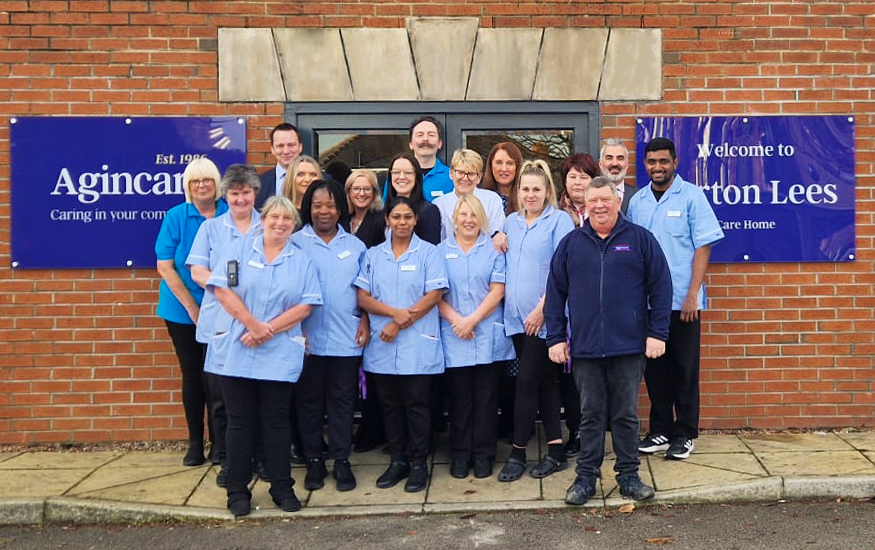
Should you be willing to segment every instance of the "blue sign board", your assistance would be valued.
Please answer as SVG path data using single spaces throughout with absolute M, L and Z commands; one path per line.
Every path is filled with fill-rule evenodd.
M 645 145 L 655 137 L 665 137 L 674 141 L 679 162 L 677 173 L 686 180 L 702 188 L 711 203 L 727 237 L 712 249 L 711 260 L 717 262 L 790 262 L 851 261 L 855 259 L 855 174 L 854 119 L 848 116 L 803 116 L 765 117 L 721 117 L 641 118 L 637 127 L 637 175 L 639 188 L 649 182 L 645 164 Z
M 76 117 L 17 117 L 10 120 L 11 164 L 11 214 L 12 266 L 19 268 L 99 268 L 155 266 L 154 243 L 165 211 L 185 200 L 182 175 L 187 163 L 203 155 L 215 162 L 221 174 L 229 164 L 246 162 L 245 120 L 237 117 L 174 118 Z

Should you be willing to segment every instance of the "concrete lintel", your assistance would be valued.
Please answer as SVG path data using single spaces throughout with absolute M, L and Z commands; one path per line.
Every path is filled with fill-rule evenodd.
M 660 29 L 610 29 L 604 71 L 598 100 L 658 100 L 662 98 L 662 42 Z
M 241 101 L 281 101 L 285 99 L 282 81 L 271 29 L 251 29 L 221 28 L 218 32 L 218 62 L 219 96 L 220 101 L 234 102 Z
M 502 28 L 500 29 L 479 29 L 475 48 L 470 80 L 466 100 L 531 100 L 540 50 L 543 29 L 537 28 L 531 29 Z
M 469 77 L 479 22 L 479 18 L 409 18 L 406 23 L 414 58 L 421 99 L 428 101 L 455 101 L 464 100 Z
M 284 28 L 273 30 L 288 101 L 350 101 L 354 100 L 339 28 Z
M 355 100 L 360 101 L 399 101 L 419 99 L 419 91 L 407 32 L 403 29 L 385 29 L 343 28 L 341 33 Z
M 533 96 L 533 100 L 573 100 L 592 101 L 597 99 L 600 77 L 604 65 L 605 49 L 608 33 L 607 28 L 546 28 L 544 33 Z

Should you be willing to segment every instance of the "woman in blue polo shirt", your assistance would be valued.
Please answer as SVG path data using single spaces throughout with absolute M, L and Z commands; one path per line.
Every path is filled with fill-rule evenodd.
M 208 371 L 219 376 L 228 419 L 226 438 L 228 473 L 227 486 L 228 508 L 236 516 L 248 515 L 251 509 L 249 484 L 256 429 L 261 428 L 265 464 L 270 481 L 270 494 L 280 509 L 288 512 L 299 510 L 301 505 L 295 494 L 290 473 L 290 452 L 291 438 L 289 414 L 293 383 L 297 381 L 302 369 L 305 347 L 301 323 L 310 313 L 313 305 L 321 305 L 322 298 L 315 269 L 305 254 L 291 242 L 290 237 L 299 220 L 296 210 L 286 197 L 274 196 L 266 201 L 261 216 L 263 231 L 240 239 L 222 257 L 208 281 L 222 307 L 217 313 L 210 339 Z
M 496 450 L 496 432 L 499 368 L 498 362 L 515 358 L 511 341 L 505 334 L 501 301 L 504 295 L 505 257 L 495 249 L 486 233 L 490 223 L 481 202 L 472 194 L 460 196 L 452 214 L 454 232 L 438 246 L 438 253 L 446 260 L 449 288 L 438 304 L 441 320 L 441 336 L 449 386 L 451 475 L 456 478 L 466 478 L 471 464 L 476 478 L 490 478 Z
M 335 181 L 318 180 L 311 183 L 303 197 L 301 213 L 304 227 L 293 235 L 292 241 L 307 254 L 316 269 L 323 298 L 323 305 L 315 309 L 303 323 L 309 352 L 304 361 L 303 371 L 296 387 L 296 402 L 303 449 L 307 462 L 305 488 L 312 491 L 323 488 L 327 470 L 322 456 L 323 446 L 322 431 L 326 409 L 328 416 L 329 456 L 334 460 L 333 473 L 338 491 L 348 491 L 356 488 L 356 481 L 349 462 L 358 374 L 363 348 L 370 337 L 368 315 L 362 315 L 357 303 L 357 292 L 354 286 L 366 248 L 360 240 L 343 229 L 339 221 L 348 219 L 347 203 L 343 188 Z
M 254 167 L 242 164 L 233 164 L 227 168 L 221 182 L 221 193 L 229 207 L 228 212 L 203 223 L 197 233 L 185 264 L 190 268 L 192 278 L 200 287 L 205 287 L 222 254 L 233 242 L 261 228 L 260 216 L 253 206 L 262 184 Z M 221 463 L 222 467 L 216 478 L 217 485 L 225 487 L 227 476 L 225 461 L 225 432 L 227 425 L 226 412 L 217 377 L 207 372 L 210 402 L 209 406 L 214 434 L 210 455 L 214 463 Z M 209 344 L 209 336 L 213 331 L 213 322 L 220 305 L 212 292 L 207 291 L 204 295 L 198 320 L 196 338 L 200 343 Z
M 183 173 L 185 202 L 168 210 L 163 220 L 155 245 L 158 272 L 161 277 L 157 313 L 165 322 L 179 362 L 182 374 L 182 398 L 188 430 L 189 445 L 183 460 L 184 466 L 198 466 L 204 463 L 204 409 L 209 402 L 207 385 L 204 373 L 205 345 L 196 340 L 196 324 L 204 291 L 193 279 L 185 263 L 193 242 L 201 224 L 206 220 L 223 214 L 229 209 L 225 201 L 219 199 L 219 170 L 211 160 L 201 157 L 188 164 Z M 210 439 L 215 439 L 211 428 Z
M 415 205 L 409 198 L 399 196 L 390 199 L 385 210 L 389 236 L 385 242 L 367 251 L 357 281 L 359 306 L 370 314 L 371 338 L 364 352 L 364 369 L 374 373 L 378 392 L 383 409 L 385 427 L 392 460 L 388 468 L 377 480 L 377 488 L 389 488 L 410 475 L 405 485 L 406 492 L 417 492 L 425 489 L 428 481 L 427 458 L 431 428 L 429 408 L 431 378 L 444 371 L 444 366 L 436 304 L 447 285 L 445 266 L 435 247 L 416 236 L 414 231 L 417 221 Z
M 575 228 L 569 214 L 557 209 L 556 194 L 548 164 L 541 160 L 525 162 L 521 168 L 518 192 L 518 210 L 507 218 L 505 225 L 508 244 L 506 256 L 507 267 L 504 318 L 507 336 L 512 336 L 521 367 L 517 378 L 512 448 L 511 455 L 499 475 L 499 481 L 516 481 L 526 470 L 525 450 L 532 432 L 532 427 L 539 411 L 548 444 L 548 452 L 530 472 L 531 477 L 542 478 L 568 467 L 562 442 L 560 419 L 561 400 L 558 379 L 562 366 L 549 360 L 543 311 L 547 277 L 552 256 L 561 239 Z

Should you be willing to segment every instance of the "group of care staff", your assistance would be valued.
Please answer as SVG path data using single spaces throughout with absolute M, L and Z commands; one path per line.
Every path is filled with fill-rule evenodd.
M 450 166 L 454 189 L 431 204 L 423 195 L 423 177 L 415 156 L 404 152 L 390 162 L 386 206 L 381 209 L 376 177 L 368 170 L 353 170 L 344 188 L 332 180 L 320 180 L 316 162 L 302 156 L 288 174 L 289 197 L 269 197 L 259 215 L 253 208 L 261 187 L 253 167 L 232 164 L 218 187 L 218 171 L 207 158 L 193 162 L 185 173 L 188 202 L 168 212 L 156 245 L 163 282 L 159 316 L 173 300 L 179 314 L 165 319 L 182 365 L 185 346 L 200 351 L 185 370 L 211 378 L 214 396 L 189 406 L 183 393 L 191 432 L 189 453 L 203 463 L 203 402 L 211 403 L 210 419 L 222 418 L 210 434 L 223 465 L 229 508 L 236 516 L 249 514 L 253 453 L 262 451 L 274 501 L 282 510 L 299 510 L 289 466 L 291 392 L 294 383 L 303 450 L 307 460 L 306 489 L 321 489 L 328 474 L 323 457 L 323 420 L 327 412 L 330 455 L 338 490 L 352 490 L 357 484 L 349 463 L 358 367 L 362 363 L 379 397 L 391 461 L 376 486 L 388 489 L 406 478 L 405 491 L 422 491 L 428 484 L 427 456 L 431 434 L 431 388 L 434 376 L 448 370 L 452 476 L 464 479 L 472 466 L 476 478 L 491 477 L 497 442 L 496 419 L 502 379 L 510 359 L 520 358 L 515 386 L 512 454 L 498 478 L 504 482 L 519 479 L 526 469 L 525 450 L 539 412 L 549 439 L 549 451 L 531 471 L 533 477 L 544 477 L 567 466 L 561 440 L 559 384 L 560 365 L 550 362 L 545 341 L 543 300 L 550 259 L 561 238 L 575 227 L 570 215 L 558 208 L 558 193 L 544 161 L 524 162 L 513 144 L 498 144 L 490 154 L 485 173 L 497 192 L 479 187 L 485 170 L 481 156 L 472 150 L 456 151 Z M 177 324 L 190 331 L 190 342 L 182 342 Z

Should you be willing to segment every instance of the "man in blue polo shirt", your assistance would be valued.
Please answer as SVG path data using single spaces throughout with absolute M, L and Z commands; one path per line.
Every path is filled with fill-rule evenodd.
M 410 127 L 409 134 L 410 138 L 409 147 L 420 164 L 423 175 L 423 192 L 425 199 L 430 202 L 442 195 L 453 191 L 454 185 L 450 177 L 450 170 L 437 156 L 442 146 L 442 127 L 438 120 L 429 116 L 423 116 L 413 121 Z
M 650 141 L 645 148 L 645 167 L 651 181 L 630 199 L 628 211 L 630 221 L 649 229 L 657 239 L 669 263 L 673 288 L 672 309 L 666 352 L 662 357 L 647 360 L 645 380 L 651 402 L 649 435 L 639 443 L 639 451 L 648 454 L 663 450 L 667 459 L 686 459 L 695 448 L 694 441 L 698 434 L 699 410 L 700 311 L 706 307 L 704 281 L 712 245 L 723 239 L 724 235 L 714 211 L 700 188 L 684 180 L 676 174 L 678 163 L 674 142 L 662 137 Z

